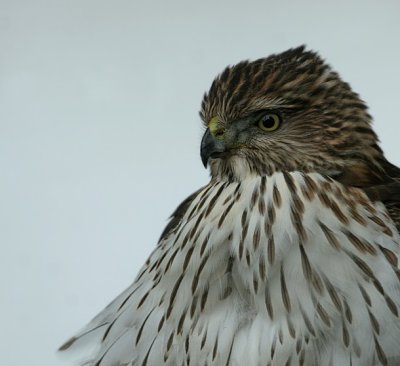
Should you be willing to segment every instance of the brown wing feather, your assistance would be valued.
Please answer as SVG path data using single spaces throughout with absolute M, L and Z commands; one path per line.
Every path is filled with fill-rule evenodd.
M 360 162 L 355 164 L 338 176 L 334 178 L 345 185 L 358 187 L 363 189 L 372 201 L 380 201 L 384 203 L 390 216 L 396 225 L 396 226 L 400 233 L 400 168 L 399 168 L 383 158 L 380 165 L 381 165 L 382 169 L 372 170 L 370 166 L 365 162 Z
M 373 193 L 377 198 L 376 200 L 382 201 L 385 205 L 387 209 L 390 216 L 395 223 L 398 230 L 400 233 L 400 168 L 394 165 L 385 159 L 383 163 L 383 166 L 386 173 L 391 179 L 385 184 L 378 186 L 369 188 L 373 191 Z

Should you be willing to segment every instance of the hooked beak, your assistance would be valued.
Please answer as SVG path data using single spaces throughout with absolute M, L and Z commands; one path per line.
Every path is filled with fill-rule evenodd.
M 226 151 L 226 147 L 224 141 L 218 139 L 214 137 L 208 128 L 205 133 L 202 139 L 201 144 L 201 159 L 203 164 L 206 169 L 208 162 L 209 158 L 210 159 L 216 158 Z

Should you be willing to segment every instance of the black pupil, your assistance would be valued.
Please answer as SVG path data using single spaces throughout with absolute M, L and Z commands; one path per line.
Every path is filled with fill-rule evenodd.
M 267 115 L 263 117 L 262 123 L 265 128 L 270 128 L 274 127 L 275 123 L 275 119 L 270 115 Z

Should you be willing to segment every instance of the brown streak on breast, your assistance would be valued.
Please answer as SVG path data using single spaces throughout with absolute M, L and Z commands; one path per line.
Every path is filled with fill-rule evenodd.
M 281 205 L 282 200 L 281 197 L 278 187 L 274 184 L 273 191 L 273 200 L 276 206 L 279 208 Z
M 385 248 L 378 244 L 378 247 L 384 255 L 386 259 L 393 267 L 397 268 L 398 264 L 398 259 L 396 255 L 390 250 L 386 248 Z
M 318 223 L 320 227 L 328 241 L 334 249 L 339 250 L 341 246 L 337 238 L 331 229 L 330 229 L 324 224 L 322 222 L 318 221 Z
M 291 303 L 289 294 L 287 289 L 284 271 L 283 269 L 283 265 L 281 265 L 280 272 L 281 293 L 282 301 L 287 312 L 290 313 L 291 311 Z

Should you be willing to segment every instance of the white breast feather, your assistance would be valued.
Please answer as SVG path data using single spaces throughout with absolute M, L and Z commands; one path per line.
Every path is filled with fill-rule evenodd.
M 213 182 L 202 190 L 192 202 L 178 226 L 159 243 L 134 283 L 95 318 L 76 338 L 98 329 L 97 350 L 86 364 L 100 366 L 132 365 L 306 365 L 359 366 L 393 364 L 400 353 L 400 325 L 397 312 L 400 306 L 400 286 L 397 260 L 399 253 L 399 235 L 381 203 L 373 204 L 358 190 L 349 191 L 338 183 L 316 174 L 305 175 L 295 172 L 245 180 L 240 183 Z

